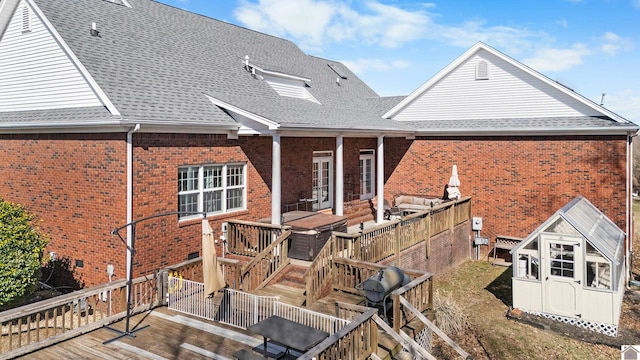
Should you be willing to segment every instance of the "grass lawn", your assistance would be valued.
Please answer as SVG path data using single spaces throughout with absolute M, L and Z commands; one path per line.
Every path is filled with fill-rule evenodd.
M 435 288 L 442 295 L 449 295 L 467 316 L 470 327 L 467 331 L 453 335 L 452 338 L 477 359 L 620 359 L 620 349 L 605 345 L 596 345 L 577 340 L 549 330 L 543 330 L 536 327 L 511 320 L 506 317 L 507 308 L 511 303 L 511 283 L 512 269 L 498 266 L 492 266 L 486 261 L 469 261 L 450 272 L 435 279 Z

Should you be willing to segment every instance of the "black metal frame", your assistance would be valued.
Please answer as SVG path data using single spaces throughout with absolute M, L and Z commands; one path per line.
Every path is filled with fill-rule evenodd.
M 112 235 L 117 235 L 126 246 L 128 251 L 131 253 L 129 264 L 128 263 L 129 269 L 127 276 L 127 303 L 125 329 L 124 331 L 108 326 L 104 327 L 119 334 L 119 335 L 102 343 L 105 345 L 117 340 L 126 336 L 133 338 L 135 338 L 135 333 L 148 327 L 151 325 L 146 325 L 140 328 L 135 329 L 130 329 L 131 305 L 131 301 L 133 273 L 133 267 L 135 251 L 135 232 L 137 223 L 156 218 L 173 215 L 202 215 L 205 219 L 207 212 L 169 212 L 167 213 L 157 214 L 130 222 L 120 227 L 114 228 L 111 232 Z M 131 245 L 129 246 L 124 238 L 120 235 L 119 231 L 130 226 L 131 226 Z

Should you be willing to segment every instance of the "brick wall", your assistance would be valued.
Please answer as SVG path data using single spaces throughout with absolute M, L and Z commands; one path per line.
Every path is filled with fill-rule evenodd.
M 576 195 L 583 194 L 624 230 L 624 207 L 626 138 L 621 137 L 522 137 L 518 138 L 420 138 L 413 140 L 385 138 L 385 192 L 388 199 L 403 193 L 441 195 L 451 173 L 452 164 L 458 164 L 462 194 L 473 196 L 472 215 L 484 217 L 483 236 L 493 237 L 498 234 L 525 236 Z M 41 219 L 40 226 L 51 238 L 49 250 L 67 258 L 78 283 L 86 286 L 106 282 L 106 264 L 115 264 L 117 279 L 125 276 L 125 248 L 120 239 L 110 234 L 111 229 L 126 224 L 126 133 L 115 134 L 0 135 L 0 197 L 25 205 Z M 242 137 L 238 140 L 229 140 L 220 135 L 162 134 L 135 133 L 134 138 L 134 219 L 177 210 L 177 170 L 179 166 L 237 162 L 247 163 L 248 210 L 209 218 L 217 238 L 221 223 L 233 218 L 252 220 L 271 216 L 271 137 Z M 136 229 L 136 274 L 147 273 L 187 259 L 189 253 L 200 253 L 201 231 L 199 220 L 180 222 L 175 215 L 139 223 Z M 311 165 L 314 151 L 335 151 L 335 138 L 282 138 L 282 204 L 295 203 L 298 199 L 311 197 Z M 376 148 L 376 139 L 344 138 L 345 201 L 349 192 L 358 193 L 359 175 L 359 150 Z M 75 268 L 75 260 L 83 260 L 83 268 Z M 469 230 L 465 234 L 458 236 L 468 242 Z M 452 259 L 469 256 L 457 253 Z M 434 254 L 439 240 L 433 241 Z M 456 251 L 464 247 L 454 246 Z
M 431 247 L 429 257 L 426 256 L 426 240 L 414 246 L 401 252 L 400 259 L 400 267 L 406 269 L 411 269 L 427 271 L 435 275 L 442 274 L 470 259 L 471 259 L 471 241 L 469 237 L 471 230 L 471 222 L 468 221 L 456 226 L 453 232 L 446 231 L 432 237 L 430 241 Z M 382 264 L 389 265 L 397 265 L 397 261 L 395 257 L 391 257 L 382 262 Z
M 0 198 L 21 204 L 38 217 L 37 225 L 50 240 L 46 255 L 51 251 L 57 252 L 58 258 L 50 284 L 58 286 L 60 278 L 75 279 L 75 284 L 65 283 L 76 287 L 107 282 L 106 265 L 112 262 L 118 269 L 124 269 L 124 246 L 119 239 L 113 237 L 110 232 L 114 227 L 125 222 L 126 216 L 126 151 L 125 134 L 60 134 L 34 135 L 0 135 Z M 83 267 L 76 267 L 76 260 L 81 260 Z M 124 275 L 124 270 L 118 274 Z
M 597 136 L 593 137 L 434 138 L 418 138 L 414 141 L 397 138 L 385 139 L 385 191 L 388 198 L 404 193 L 441 195 L 450 177 L 452 165 L 457 164 L 462 194 L 472 196 L 472 216 L 479 216 L 483 218 L 482 236 L 493 238 L 498 234 L 525 237 L 555 212 L 576 196 L 583 195 L 617 224 L 620 228 L 625 229 L 626 138 Z

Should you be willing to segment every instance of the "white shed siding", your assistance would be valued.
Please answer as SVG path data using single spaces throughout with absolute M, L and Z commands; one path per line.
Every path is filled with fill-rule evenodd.
M 585 289 L 583 292 L 583 311 L 580 317 L 584 320 L 609 324 L 618 324 L 619 316 L 615 315 L 617 303 L 616 303 L 615 298 L 618 294 L 609 292 Z
M 542 286 L 540 281 L 525 280 L 516 278 L 512 278 L 512 282 L 513 292 L 512 290 L 513 300 L 513 307 L 526 311 L 533 312 L 543 312 L 542 302 L 543 298 L 542 293 Z
M 406 121 L 483 119 L 496 118 L 520 118 L 570 116 L 598 115 L 594 110 L 538 79 L 484 50 L 480 51 L 445 76 L 397 114 L 393 119 Z M 487 62 L 489 80 L 476 80 L 476 65 L 483 60 Z
M 24 0 L 17 8 L 0 42 L 0 101 L 0 111 L 16 111 L 79 107 L 99 106 L 103 105 L 78 69 L 56 41 L 53 35 L 43 24 L 35 12 L 31 11 L 31 32 L 22 33 L 22 9 L 25 4 Z

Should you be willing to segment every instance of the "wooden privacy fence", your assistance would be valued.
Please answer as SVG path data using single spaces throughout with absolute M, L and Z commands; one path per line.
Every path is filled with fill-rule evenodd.
M 376 263 L 392 256 L 400 256 L 401 252 L 425 240 L 427 257 L 430 253 L 430 242 L 432 237 L 447 231 L 453 232 L 456 226 L 470 220 L 471 216 L 471 197 L 464 197 L 457 201 L 444 203 L 427 210 L 409 215 L 399 220 L 390 221 L 357 233 L 348 233 L 334 232 L 332 237 L 319 252 L 305 274 L 306 288 L 306 303 L 311 304 L 327 293 L 327 288 L 332 283 L 342 287 L 341 282 L 348 281 L 346 276 L 333 282 L 332 278 L 338 275 L 333 271 L 352 271 L 341 266 L 333 267 L 334 260 L 340 258 L 372 263 Z
M 54 344 L 114 322 L 124 318 L 126 314 L 126 297 L 127 281 L 123 279 L 95 287 L 78 291 L 46 300 L 5 311 L 0 313 L 0 322 L 2 329 L 2 338 L 0 342 L 0 358 L 13 358 Z M 132 282 L 131 313 L 134 314 L 151 309 L 161 304 L 163 300 L 159 291 L 163 286 L 163 278 L 158 274 L 136 278 Z

